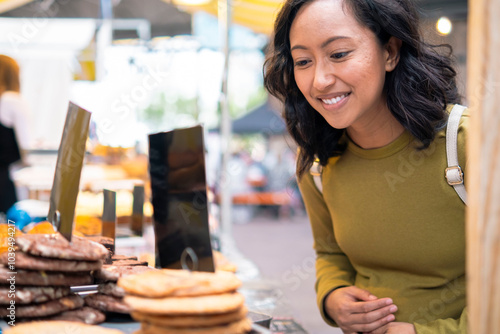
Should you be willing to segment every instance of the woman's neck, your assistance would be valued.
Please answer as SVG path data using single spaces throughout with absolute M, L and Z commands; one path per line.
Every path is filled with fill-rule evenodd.
M 358 124 L 347 128 L 347 133 L 351 140 L 359 146 L 365 149 L 373 149 L 382 147 L 389 144 L 395 140 L 404 132 L 404 128 L 388 110 L 378 114 L 377 117 L 363 124 Z

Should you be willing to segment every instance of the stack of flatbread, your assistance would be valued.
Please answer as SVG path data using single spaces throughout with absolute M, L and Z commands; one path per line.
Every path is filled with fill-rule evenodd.
M 106 319 L 103 313 L 89 307 L 85 307 L 83 298 L 71 292 L 70 286 L 93 284 L 93 279 L 91 271 L 100 269 L 104 258 L 108 255 L 108 251 L 101 245 L 83 238 L 73 236 L 71 244 L 61 234 L 25 234 L 15 238 L 17 249 L 14 256 L 10 253 L 3 253 L 0 257 L 0 284 L 0 316 L 5 317 L 8 323 L 10 317 L 15 316 L 15 322 L 37 320 L 63 320 L 76 321 L 91 324 L 102 323 Z M 7 308 L 14 304 L 14 310 Z
M 132 310 L 131 316 L 141 323 L 141 329 L 135 334 L 194 334 L 198 333 L 209 334 L 233 334 L 246 333 L 251 330 L 251 322 L 247 317 L 247 310 L 244 304 L 244 296 L 237 292 L 242 282 L 232 273 L 221 271 L 214 273 L 197 272 L 163 269 L 124 277 L 119 279 L 118 286 L 124 289 L 126 293 L 124 300 Z
M 112 264 L 108 265 L 104 265 L 93 273 L 96 283 L 98 283 L 98 292 L 85 297 L 85 304 L 90 307 L 97 309 L 101 311 L 125 314 L 130 314 L 130 307 L 122 301 L 125 295 L 125 291 L 116 284 L 119 278 L 129 275 L 142 273 L 148 271 L 158 270 L 148 266 L 147 262 L 139 261 L 133 256 L 114 255 L 112 258 Z

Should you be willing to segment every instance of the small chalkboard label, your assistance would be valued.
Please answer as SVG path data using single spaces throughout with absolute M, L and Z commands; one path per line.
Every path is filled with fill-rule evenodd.
M 105 189 L 103 191 L 103 199 L 104 199 L 103 203 L 102 226 L 102 236 L 113 239 L 112 251 L 114 254 L 114 248 L 116 236 L 116 192 Z
M 145 198 L 145 191 L 144 186 L 140 185 L 135 185 L 133 191 L 133 205 L 132 210 L 131 229 L 134 235 L 139 236 L 143 236 L 143 230 L 144 214 L 143 210 Z
M 200 125 L 194 127 L 149 135 L 149 151 L 152 198 L 157 259 L 156 266 L 160 268 L 184 268 L 192 270 L 215 272 L 212 252 L 208 216 L 208 207 L 203 135 L 203 129 Z

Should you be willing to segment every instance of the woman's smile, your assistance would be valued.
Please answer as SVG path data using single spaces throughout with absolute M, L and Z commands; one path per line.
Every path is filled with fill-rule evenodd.
M 351 94 L 352 93 L 344 93 L 340 95 L 337 95 L 331 98 L 319 98 L 323 105 L 323 108 L 327 111 L 337 111 L 343 107 L 345 106 L 348 101 Z

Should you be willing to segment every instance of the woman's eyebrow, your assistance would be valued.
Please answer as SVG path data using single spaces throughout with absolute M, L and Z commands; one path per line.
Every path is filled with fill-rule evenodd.
M 351 37 L 343 36 L 335 36 L 330 38 L 329 38 L 324 42 L 321 44 L 321 48 L 325 48 L 326 47 L 331 43 L 337 40 L 342 39 L 348 39 Z
M 336 36 L 329 38 L 324 42 L 321 44 L 321 48 L 323 48 L 323 49 L 333 42 L 340 39 L 348 39 L 351 37 L 343 36 Z M 292 51 L 296 49 L 300 49 L 305 50 L 308 48 L 302 45 L 294 45 L 291 49 L 290 51 Z

